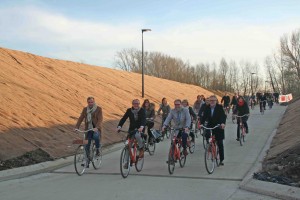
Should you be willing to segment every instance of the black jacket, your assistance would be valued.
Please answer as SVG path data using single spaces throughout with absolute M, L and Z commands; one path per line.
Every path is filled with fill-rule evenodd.
M 236 107 L 237 103 L 237 97 L 235 96 L 233 96 L 231 102 L 230 106 L 231 105 L 235 105 Z
M 237 105 L 236 110 L 237 108 L 237 115 L 240 116 L 247 114 L 249 114 L 249 107 L 247 103 L 245 101 L 243 106 L 241 106 Z
M 222 100 L 221 101 L 222 104 L 224 101 L 224 105 L 229 105 L 230 101 L 230 97 L 228 96 L 223 96 Z
M 201 124 L 203 122 L 203 118 L 204 110 L 207 109 L 205 108 L 210 106 L 208 105 L 205 103 L 204 105 L 203 103 L 199 111 L 198 116 L 200 119 Z
M 202 120 L 203 120 L 202 123 L 203 125 L 206 120 L 208 122 L 207 127 L 212 128 L 219 124 L 225 124 L 226 122 L 226 116 L 223 108 L 222 105 L 217 104 L 214 110 L 213 115 L 212 117 L 211 114 L 211 110 L 210 106 L 205 107 L 204 114 Z M 217 128 L 213 130 L 214 135 L 215 133 L 216 140 L 222 140 L 225 138 L 224 129 L 218 128 Z
M 138 113 L 138 118 L 139 119 L 135 120 L 134 115 L 131 110 L 133 108 L 128 108 L 124 115 L 121 119 L 118 125 L 118 126 L 122 127 L 128 117 L 130 121 L 129 130 L 129 132 L 135 130 L 135 129 L 139 129 L 141 126 L 145 126 L 146 124 L 146 114 L 145 109 L 141 108 L 140 109 Z
M 190 117 L 194 117 L 191 119 L 196 120 L 197 119 L 197 115 L 196 114 L 191 106 L 189 106 L 188 108 L 189 110 L 189 114 L 192 116 Z

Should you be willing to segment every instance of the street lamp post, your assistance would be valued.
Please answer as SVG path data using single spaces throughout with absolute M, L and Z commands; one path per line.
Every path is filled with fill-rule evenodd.
M 252 75 L 255 74 L 257 74 L 252 72 L 251 73 L 251 94 L 252 92 L 251 96 L 253 96 L 253 88 Z
M 142 98 L 144 98 L 144 50 L 143 37 L 143 33 L 149 31 L 151 31 L 151 29 L 142 29 Z

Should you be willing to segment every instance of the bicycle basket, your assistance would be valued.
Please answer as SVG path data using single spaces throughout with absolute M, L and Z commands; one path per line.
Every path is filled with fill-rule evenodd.
M 78 139 L 74 139 L 76 140 L 73 140 L 72 144 L 84 145 L 88 143 L 88 140 Z

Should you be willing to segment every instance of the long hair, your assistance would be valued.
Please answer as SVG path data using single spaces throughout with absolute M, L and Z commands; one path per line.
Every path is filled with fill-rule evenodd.
M 149 102 L 147 103 L 149 103 L 149 107 L 150 107 L 150 103 L 149 99 L 145 99 L 142 105 L 143 108 L 145 108 L 145 103 Z

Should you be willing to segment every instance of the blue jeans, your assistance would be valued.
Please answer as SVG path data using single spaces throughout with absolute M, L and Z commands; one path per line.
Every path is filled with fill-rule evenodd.
M 95 132 L 93 131 L 89 131 L 87 134 L 88 144 L 85 146 L 86 150 L 88 156 L 89 154 L 89 152 L 92 139 L 93 140 L 95 141 L 95 145 L 98 150 L 100 146 L 100 133 L 99 131 Z

